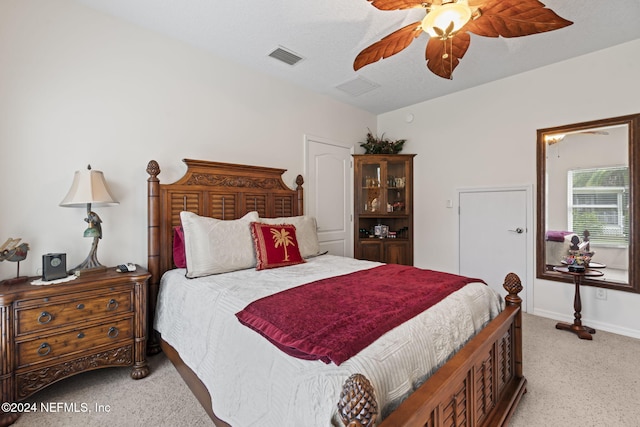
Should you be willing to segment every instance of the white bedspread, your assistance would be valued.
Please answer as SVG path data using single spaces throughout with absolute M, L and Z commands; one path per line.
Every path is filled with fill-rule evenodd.
M 328 255 L 309 259 L 306 263 L 277 269 L 258 271 L 252 269 L 188 280 L 183 269 L 170 270 L 162 277 L 157 306 L 155 328 L 180 354 L 185 363 L 195 372 L 207 387 L 212 398 L 214 411 L 218 417 L 236 427 L 332 426 L 340 425 L 336 407 L 343 382 L 352 373 L 360 372 L 369 378 L 375 387 L 380 407 L 384 413 L 389 411 L 420 384 L 470 338 L 499 313 L 503 307 L 502 298 L 484 284 L 476 283 L 469 284 L 425 312 L 389 332 L 355 356 L 338 366 L 293 358 L 280 351 L 263 337 L 239 322 L 234 314 L 256 299 L 311 281 L 373 267 L 376 263 Z

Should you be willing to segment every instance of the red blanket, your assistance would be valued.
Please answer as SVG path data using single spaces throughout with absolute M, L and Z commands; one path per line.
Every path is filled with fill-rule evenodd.
M 385 333 L 429 308 L 468 283 L 482 281 L 451 274 L 401 265 L 390 264 L 306 284 L 254 301 L 236 315 L 240 322 L 260 333 L 284 352 L 295 357 L 308 360 L 321 360 L 326 363 L 334 362 L 337 366 L 359 352 Z

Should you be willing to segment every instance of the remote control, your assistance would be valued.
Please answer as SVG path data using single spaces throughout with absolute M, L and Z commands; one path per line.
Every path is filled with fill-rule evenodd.
M 128 263 L 126 264 L 121 264 L 116 267 L 116 271 L 122 273 L 131 272 L 136 271 L 136 265 L 132 263 Z

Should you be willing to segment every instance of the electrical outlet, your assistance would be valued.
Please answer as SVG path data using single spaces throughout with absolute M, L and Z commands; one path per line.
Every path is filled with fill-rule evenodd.
M 605 300 L 607 299 L 607 293 L 606 289 L 600 288 L 596 288 L 596 293 L 595 295 L 596 299 Z

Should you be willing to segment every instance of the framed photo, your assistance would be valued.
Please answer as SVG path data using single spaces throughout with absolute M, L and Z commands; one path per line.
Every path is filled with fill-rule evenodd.
M 374 226 L 374 235 L 377 237 L 381 237 L 382 231 L 382 227 L 381 225 L 378 225 Z
M 388 237 L 389 231 L 389 227 L 386 225 L 381 225 L 381 232 L 380 236 L 381 238 L 385 238 Z

